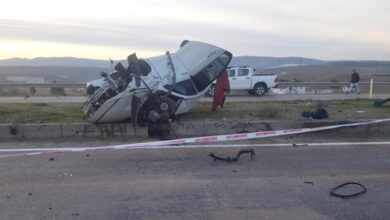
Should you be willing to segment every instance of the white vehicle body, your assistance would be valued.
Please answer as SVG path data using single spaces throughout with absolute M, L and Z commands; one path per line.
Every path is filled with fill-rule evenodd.
M 93 80 L 86 83 L 86 91 L 88 95 L 93 95 L 105 82 L 106 81 L 105 78 L 101 78 L 99 79 Z M 119 73 L 115 71 L 110 73 L 110 77 L 115 80 L 117 80 L 119 77 Z
M 246 90 L 252 95 L 261 96 L 266 94 L 272 88 L 277 87 L 277 75 L 260 75 L 256 74 L 256 70 L 253 67 L 246 66 L 242 67 L 230 67 L 227 69 L 230 86 L 230 90 Z M 216 82 L 214 82 L 210 89 L 207 93 L 207 95 L 212 96 L 214 93 L 213 89 Z
M 90 116 L 90 121 L 99 123 L 104 122 L 119 122 L 130 118 L 132 114 L 132 100 L 136 96 L 140 104 L 140 108 L 138 118 L 148 114 L 150 102 L 154 100 L 153 95 L 163 96 L 169 99 L 174 105 L 175 114 L 180 114 L 189 111 L 194 105 L 204 94 L 209 88 L 211 84 L 227 67 L 232 57 L 231 53 L 221 48 L 208 44 L 199 42 L 189 41 L 175 53 L 144 59 L 143 59 L 149 66 L 150 72 L 144 75 L 139 77 L 141 83 L 137 84 L 135 77 L 124 89 L 120 89 L 121 78 L 114 79 L 110 76 L 115 76 L 115 72 L 108 74 L 105 79 L 102 85 L 91 98 L 89 102 L 85 104 L 83 109 L 84 113 Z

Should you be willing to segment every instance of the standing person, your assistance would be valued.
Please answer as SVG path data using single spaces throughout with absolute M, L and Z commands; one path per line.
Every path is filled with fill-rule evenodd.
M 357 94 L 360 94 L 359 84 L 360 78 L 359 74 L 357 73 L 355 69 L 353 69 L 352 72 L 353 72 L 351 77 L 350 86 L 348 90 L 348 94 L 349 93 L 351 92 L 353 88 L 355 88 L 357 92 Z
M 223 107 L 225 100 L 225 91 L 228 92 L 230 91 L 230 86 L 227 72 L 226 70 L 217 78 L 216 82 L 215 91 L 213 99 L 212 107 L 212 111 L 216 111 L 217 107 L 219 106 Z

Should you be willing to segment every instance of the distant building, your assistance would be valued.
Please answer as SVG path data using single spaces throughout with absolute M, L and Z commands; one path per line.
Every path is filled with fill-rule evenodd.
M 7 82 L 20 83 L 44 83 L 44 78 L 42 77 L 33 77 L 17 76 L 7 76 Z

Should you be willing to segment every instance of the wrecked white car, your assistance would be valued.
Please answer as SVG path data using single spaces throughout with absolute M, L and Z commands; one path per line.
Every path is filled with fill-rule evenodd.
M 172 54 L 168 52 L 164 55 L 145 59 L 139 59 L 133 54 L 128 57 L 128 69 L 119 63 L 115 67 L 117 74 L 112 74 L 102 73 L 105 81 L 84 106 L 83 112 L 90 117 L 90 121 L 98 123 L 123 121 L 131 118 L 133 125 L 137 124 L 143 126 L 149 123 L 157 123 L 162 120 L 165 121 L 170 121 L 174 120 L 176 115 L 189 111 L 193 106 L 204 94 L 209 88 L 211 84 L 227 67 L 232 57 L 231 53 L 221 48 L 205 43 L 190 41 L 184 41 L 178 51 Z M 118 77 L 112 78 L 113 75 Z

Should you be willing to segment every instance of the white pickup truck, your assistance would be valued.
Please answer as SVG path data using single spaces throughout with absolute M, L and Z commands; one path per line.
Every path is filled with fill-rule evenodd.
M 262 74 L 256 74 L 256 70 L 252 67 L 246 66 L 241 67 L 230 67 L 227 69 L 229 80 L 230 86 L 230 90 L 247 90 L 250 95 L 262 96 L 268 93 L 270 89 L 276 87 L 278 79 L 277 75 L 269 74 L 266 75 Z M 216 80 L 210 87 L 206 94 L 208 96 L 213 96 L 214 94 Z

